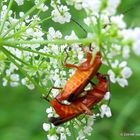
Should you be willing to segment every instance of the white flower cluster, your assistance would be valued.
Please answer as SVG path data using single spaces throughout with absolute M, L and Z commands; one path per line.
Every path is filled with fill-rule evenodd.
M 140 43 L 139 39 L 140 35 L 140 28 L 131 29 L 127 29 L 127 25 L 123 19 L 124 15 L 114 15 L 116 12 L 117 8 L 120 3 L 120 0 L 116 0 L 112 2 L 111 0 L 103 1 L 97 0 L 93 1 L 85 0 L 76 0 L 78 1 L 71 0 L 67 0 L 67 4 L 72 5 L 78 10 L 84 9 L 87 15 L 87 16 L 84 20 L 85 24 L 89 26 L 89 27 L 93 29 L 93 32 L 89 33 L 88 32 L 88 37 L 92 38 L 96 38 L 94 42 L 94 46 L 98 46 L 99 42 L 103 40 L 102 46 L 99 46 L 101 50 L 105 48 L 105 52 L 101 55 L 103 55 L 103 63 L 111 68 L 108 72 L 111 82 L 115 83 L 117 82 L 120 86 L 124 87 L 128 85 L 128 79 L 132 74 L 132 69 L 127 66 L 127 62 L 123 62 L 126 61 L 129 57 L 130 59 L 130 52 L 134 52 L 135 54 L 140 56 Z M 102 36 L 101 40 L 96 39 L 99 38 L 97 31 L 96 33 L 96 28 L 100 23 L 102 27 L 102 32 L 101 30 Z M 100 18 L 100 22 L 99 24 L 99 20 Z
M 118 6 L 119 5 L 121 0 L 113 0 L 115 1 L 109 0 L 104 1 L 98 0 L 66 0 L 66 1 L 68 5 L 72 5 L 78 10 L 84 9 L 87 13 L 91 15 L 95 15 L 99 13 L 101 11 L 106 14 L 109 15 L 114 15 L 116 12 L 116 10 Z
M 37 8 L 38 9 L 39 9 L 44 12 L 48 10 L 48 6 L 45 5 L 45 3 L 43 3 L 42 0 L 36 0 L 34 1 L 37 6 L 40 2 L 42 2 Z
M 60 126 L 56 128 L 53 124 L 45 123 L 43 125 L 43 129 L 48 133 L 47 138 L 48 136 L 48 140 L 52 140 L 54 138 L 60 140 L 58 139 L 65 140 L 67 139 L 67 136 L 71 136 L 71 133 L 68 127 L 66 126 L 62 127 L 64 126 Z M 54 111 L 53 111 L 52 107 L 50 107 L 46 109 L 46 113 L 48 114 L 48 117 L 51 117 L 55 115 L 56 116 Z
M 24 0 L 15 0 L 15 1 L 19 6 L 24 4 Z
M 131 67 L 130 69 L 127 65 L 127 63 L 128 62 L 124 61 L 119 64 L 119 62 L 117 59 L 113 64 L 112 62 L 112 66 L 113 70 L 109 70 L 108 73 L 110 77 L 111 82 L 114 83 L 118 82 L 119 85 L 123 87 L 128 86 L 128 81 L 127 80 L 132 74 L 132 72 Z M 114 72 L 115 70 L 116 72 L 117 73 Z M 118 72 L 118 76 L 117 74 Z
M 51 5 L 53 8 L 52 13 L 51 11 L 52 19 L 53 21 L 58 22 L 62 24 L 67 23 L 65 22 L 70 22 L 71 17 L 71 13 L 70 15 L 69 10 L 67 6 L 65 5 L 60 5 L 60 1 L 58 0 L 59 1 L 54 0 L 56 1 L 51 1 Z
M 42 31 L 41 26 L 36 23 L 40 22 L 40 18 L 36 16 L 34 16 L 31 18 L 29 18 L 29 16 L 22 22 L 19 22 L 15 28 L 11 29 L 7 35 L 7 39 L 13 40 L 14 39 L 19 40 L 17 41 L 24 40 L 29 40 L 29 39 L 33 41 L 36 40 L 43 40 L 43 36 L 44 34 Z M 31 76 L 31 77 L 36 75 L 38 64 L 40 63 L 37 58 L 36 60 L 34 57 L 39 55 L 38 54 L 34 54 L 30 52 L 26 51 L 23 51 L 16 48 L 10 47 L 5 45 L 3 46 L 6 50 L 7 48 L 8 53 L 12 55 L 12 58 L 16 58 L 19 60 L 14 62 L 17 63 L 19 65 L 21 64 L 22 69 L 26 70 L 27 74 Z M 30 88 L 28 89 L 33 89 L 34 87 L 34 85 L 30 82 L 31 81 L 27 82 L 29 79 L 25 77 L 24 79 L 20 78 L 19 72 L 19 68 L 12 62 L 12 64 L 9 60 L 7 63 L 2 63 L 1 71 L 0 73 L 3 73 L 5 68 L 5 76 L 3 79 L 3 85 L 5 86 L 9 83 L 11 84 L 9 85 L 16 86 L 20 84 L 18 83 L 22 83 L 24 85 L 28 85 L 26 86 Z M 8 31 L 10 26 L 11 26 L 19 21 L 15 16 L 13 18 L 13 12 L 14 11 L 10 10 L 7 16 L 7 20 L 5 24 L 4 23 L 3 31 L 0 36 L 4 36 L 4 34 Z M 21 47 L 29 49 L 36 50 L 40 47 L 40 44 L 28 45 L 30 44 L 25 44 L 21 46 Z M 1 13 L 1 17 L 0 21 L 3 22 L 4 17 L 5 17 L 7 6 L 5 5 L 3 5 Z M 1 58 L 5 59 L 6 62 L 8 57 L 7 58 L 1 51 Z M 19 17 L 23 17 L 24 16 L 24 12 L 20 12 L 19 15 Z M 23 61 L 25 65 L 22 64 Z M 19 44 L 18 48 L 20 46 Z M 31 61 L 32 59 L 32 63 Z

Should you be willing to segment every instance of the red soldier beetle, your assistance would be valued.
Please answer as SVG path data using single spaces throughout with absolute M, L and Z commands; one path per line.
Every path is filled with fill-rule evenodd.
M 91 65 L 92 57 L 92 53 L 91 51 L 87 51 L 87 60 L 85 61 L 79 66 L 72 64 L 67 64 L 66 61 L 68 57 L 68 53 L 65 61 L 65 66 L 69 68 L 75 68 L 77 69 L 73 76 L 68 80 L 63 88 L 51 87 L 55 89 L 60 89 L 62 90 L 55 98 L 60 102 L 67 100 L 71 102 L 72 101 L 80 94 L 84 91 L 84 89 L 90 81 L 98 71 L 102 63 L 101 60 L 101 53 L 98 51 L 95 56 L 93 63 Z M 42 98 L 48 100 L 48 95 Z
M 70 105 L 63 104 L 58 101 L 57 99 L 53 99 L 51 102 L 51 104 L 54 108 L 56 112 L 56 113 L 60 116 L 56 118 L 54 117 L 49 118 L 50 122 L 51 122 L 56 126 L 66 122 L 80 115 L 81 114 L 85 113 L 86 114 L 91 115 L 93 114 L 91 110 L 90 110 L 91 108 L 102 100 L 107 91 L 109 91 L 109 81 L 107 77 L 106 79 L 107 74 L 103 74 L 97 73 L 96 75 L 99 82 L 97 85 L 93 85 L 93 89 L 87 91 L 86 95 L 85 95 L 82 97 L 78 97 L 73 101 L 72 101 Z
M 60 93 L 54 98 L 60 102 L 61 102 L 65 100 L 67 100 L 71 102 L 72 101 L 77 98 L 77 96 L 83 92 L 84 90 L 84 89 L 93 77 L 98 71 L 102 63 L 101 62 L 101 53 L 98 51 L 95 56 L 95 58 L 92 64 L 91 65 L 92 57 L 92 53 L 91 51 L 87 51 L 87 60 L 83 62 L 80 66 L 78 66 L 71 64 L 67 64 L 65 61 L 65 66 L 71 68 L 77 68 L 77 69 L 73 76 L 71 77 L 70 78 L 66 83 L 64 87 Z M 44 97 L 46 100 L 48 96 L 45 96 L 47 97 Z M 61 88 L 57 88 L 53 87 L 56 89 L 60 89 Z

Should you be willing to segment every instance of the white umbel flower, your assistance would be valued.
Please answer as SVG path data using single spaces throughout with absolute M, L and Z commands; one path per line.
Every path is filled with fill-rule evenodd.
M 30 90 L 33 90 L 35 87 L 33 83 L 27 78 L 23 78 L 21 81 L 22 84 L 27 86 Z
M 126 61 L 122 61 L 120 64 L 118 60 L 117 60 L 113 63 L 112 64 L 112 68 L 114 69 L 110 69 L 108 72 L 109 78 L 110 76 L 110 80 L 112 83 L 116 83 L 116 82 L 122 87 L 124 87 L 128 85 L 128 83 L 127 79 L 130 78 L 131 74 L 132 76 L 132 72 L 131 67 L 130 69 L 127 65 L 127 62 Z
M 54 39 L 60 39 L 62 36 L 61 32 L 57 30 L 56 32 L 55 29 L 52 27 L 51 26 L 48 30 L 48 32 L 47 37 L 49 41 L 52 41 Z
M 53 21 L 58 22 L 62 24 L 67 23 L 65 22 L 70 22 L 71 16 L 69 12 L 68 13 L 69 10 L 67 6 L 66 6 L 60 5 L 62 6 L 56 7 L 55 7 L 53 11 L 51 12 L 52 18 Z M 57 8 L 58 8 L 60 9 L 58 10 Z
M 88 8 L 88 10 L 94 12 L 92 13 L 97 12 L 95 13 L 99 12 L 101 4 L 101 1 L 97 0 L 83 0 L 82 5 L 83 8 L 87 10 Z
M 117 78 L 116 80 L 121 87 L 129 86 L 128 85 L 128 81 L 124 78 Z
M 53 112 L 52 107 L 50 107 L 46 109 L 46 113 L 48 113 L 48 114 Z
M 110 92 L 106 92 L 105 96 L 104 94 L 104 99 L 107 100 L 109 100 L 111 96 Z
M 111 69 L 110 71 L 109 69 L 108 74 L 110 78 L 110 81 L 113 83 L 117 82 L 116 81 L 115 74 Z
M 105 104 L 103 104 L 100 109 L 101 114 L 101 118 L 105 117 L 103 116 L 109 117 L 113 116 L 112 115 L 110 108 Z
M 135 42 L 133 48 L 134 53 L 139 56 L 140 56 L 140 40 L 139 40 Z
M 44 123 L 43 124 L 43 128 L 46 132 L 50 130 L 50 124 Z
M 15 0 L 15 1 L 19 6 L 24 4 L 24 0 Z
M 122 29 L 126 28 L 126 24 L 123 20 L 123 15 L 118 15 L 120 16 L 112 16 L 111 18 L 111 22 L 115 24 L 120 28 Z
M 53 134 L 55 135 L 47 135 L 48 139 L 49 140 L 58 140 L 59 139 L 57 135 Z
M 132 74 L 132 70 L 128 67 L 124 67 L 121 72 L 122 77 L 128 79 Z

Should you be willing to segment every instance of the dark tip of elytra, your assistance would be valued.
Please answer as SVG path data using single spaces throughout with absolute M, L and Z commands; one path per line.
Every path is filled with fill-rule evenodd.
M 54 122 L 58 121 L 62 119 L 59 117 L 50 117 L 48 118 L 51 123 L 56 123 Z

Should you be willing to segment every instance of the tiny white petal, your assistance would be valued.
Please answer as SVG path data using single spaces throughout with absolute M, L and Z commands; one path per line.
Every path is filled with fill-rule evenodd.
M 135 41 L 134 44 L 133 48 L 132 48 L 135 54 L 139 56 L 140 56 L 140 41 L 138 40 L 139 41 Z
M 64 127 L 58 127 L 56 131 L 58 134 L 63 133 L 64 133 Z
M 112 115 L 110 108 L 105 104 L 101 105 L 101 106 L 100 110 L 102 119 L 103 118 L 105 114 L 106 117 L 111 117 Z
M 20 12 L 19 15 L 21 17 L 25 16 L 24 15 L 24 12 Z
M 46 109 L 46 113 L 52 113 L 53 109 L 52 111 L 52 107 Z
M 127 67 L 123 68 L 123 70 L 121 72 L 122 77 L 127 79 L 128 78 L 132 75 L 132 70 L 128 67 Z
M 122 87 L 128 86 L 128 81 L 124 78 L 117 78 L 117 80 L 118 84 Z
M 120 16 L 112 16 L 111 19 L 112 23 L 116 24 L 118 27 L 122 29 L 126 27 L 126 24 L 123 20 L 123 15 L 118 15 Z
M 118 59 L 117 61 L 116 59 L 114 63 L 112 63 L 112 68 L 114 68 L 118 67 L 119 63 Z
M 48 139 L 49 140 L 58 140 L 58 136 L 56 135 L 47 135 Z
M 44 123 L 43 124 L 43 128 L 46 132 L 50 130 L 50 124 Z
M 104 99 L 107 100 L 109 100 L 111 96 L 110 92 L 106 92 L 105 96 L 104 94 Z
M 110 81 L 113 83 L 117 82 L 116 81 L 115 74 L 111 69 L 110 71 L 109 69 L 108 74 L 110 78 Z
M 60 133 L 60 140 L 67 140 L 66 134 L 62 133 Z
M 48 118 L 53 117 L 53 115 L 54 114 L 50 113 L 48 114 Z
M 121 68 L 125 67 L 127 64 L 127 63 L 128 62 L 124 61 L 120 63 L 119 66 Z
M 16 2 L 19 6 L 22 5 L 23 5 L 24 1 L 25 0 L 15 0 Z

